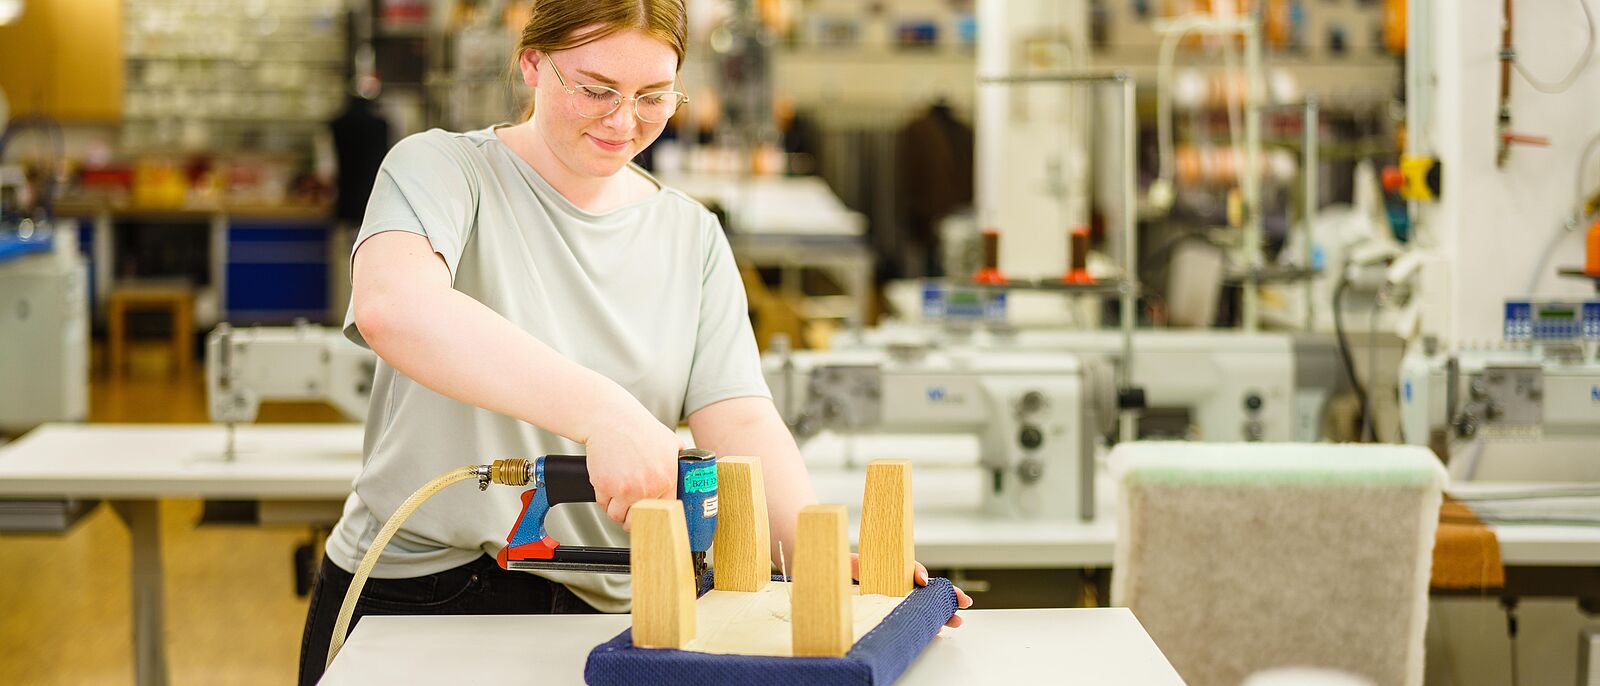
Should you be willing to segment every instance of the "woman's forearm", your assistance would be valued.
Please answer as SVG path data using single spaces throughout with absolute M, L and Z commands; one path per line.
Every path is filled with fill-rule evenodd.
M 780 422 L 776 427 L 781 436 L 774 432 L 765 444 L 779 446 L 787 444 L 787 449 L 781 447 L 773 450 L 774 458 L 764 464 L 764 475 L 767 488 L 769 520 L 775 561 L 779 560 L 777 547 L 781 541 L 783 553 L 792 569 L 799 513 L 804 507 L 817 503 L 817 498 L 810 476 L 791 435 Z
M 769 399 L 762 397 L 746 397 L 726 400 L 704 408 L 688 418 L 697 446 L 707 448 L 721 455 L 758 456 L 761 461 L 768 513 L 772 560 L 775 565 L 780 562 L 779 544 L 785 557 L 792 561 L 799 511 L 808 505 L 815 504 L 817 499 L 809 474 L 793 438 Z
M 371 238 L 356 256 L 355 323 L 372 350 L 397 370 L 431 390 L 454 399 L 529 422 L 548 431 L 582 443 L 594 433 L 597 424 L 620 414 L 645 411 L 622 387 L 606 377 L 573 362 L 478 301 L 449 287 L 449 272 L 420 236 L 403 234 L 391 241 L 389 233 Z M 437 269 L 421 268 L 421 278 L 399 278 L 378 272 L 410 260 L 429 260 Z

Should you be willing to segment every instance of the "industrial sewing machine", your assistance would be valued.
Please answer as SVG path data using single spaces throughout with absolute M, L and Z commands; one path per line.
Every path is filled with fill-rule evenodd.
M 1405 357 L 1401 370 L 1402 423 L 1407 443 L 1431 446 L 1451 463 L 1452 478 L 1459 480 L 1538 482 L 1600 482 L 1600 349 L 1600 301 L 1517 301 L 1506 302 L 1502 341 L 1498 346 L 1447 353 L 1436 349 L 1415 349 Z M 1466 460 L 1451 460 L 1451 453 L 1465 448 Z
M 1334 342 L 1326 337 L 1227 331 L 1140 330 L 1134 334 L 1132 386 L 1144 389 L 1145 408 L 1139 412 L 1138 433 L 1141 438 L 1217 441 L 1317 441 L 1323 437 L 1322 423 L 1327 401 L 1339 388 L 1341 380 Z M 1117 332 L 1056 329 L 953 329 L 913 325 L 889 325 L 858 333 L 839 333 L 833 347 L 842 352 L 904 346 L 921 346 L 983 354 L 1008 351 L 1043 355 L 1058 354 L 1114 366 L 1122 353 L 1122 340 Z
M 262 401 L 325 401 L 356 422 L 365 419 L 376 360 L 374 353 L 347 340 L 339 329 L 301 323 L 288 327 L 250 327 L 237 329 L 222 323 L 208 335 L 206 347 L 206 376 L 209 416 L 214 421 L 226 423 L 230 432 L 225 459 L 234 457 L 233 426 L 238 422 L 254 422 Z
M 980 436 L 980 466 L 988 475 L 981 497 L 984 512 L 1002 517 L 1094 519 L 1095 440 L 1108 431 L 1115 418 L 1116 396 L 1109 367 L 1066 354 L 948 351 L 910 348 L 829 352 L 776 352 L 763 356 L 764 371 L 781 413 L 802 442 L 823 431 L 939 434 L 962 433 Z
M 1450 495 L 1469 504 L 1476 518 L 1492 524 L 1523 524 L 1579 527 L 1600 524 L 1600 350 L 1600 300 L 1579 301 L 1519 300 L 1505 302 L 1501 343 L 1492 347 L 1446 352 L 1431 343 L 1413 348 L 1403 360 L 1400 369 L 1401 421 L 1407 443 L 1429 446 L 1447 463 L 1453 485 Z M 1508 573 L 1502 597 L 1514 600 L 1520 596 L 1576 597 L 1579 609 L 1593 617 L 1600 609 L 1592 566 L 1558 567 L 1563 574 Z M 1580 630 L 1579 679 L 1590 673 L 1600 647 L 1594 628 Z

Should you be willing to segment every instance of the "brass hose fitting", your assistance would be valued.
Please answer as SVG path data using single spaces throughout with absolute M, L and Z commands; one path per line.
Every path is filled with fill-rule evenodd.
M 526 485 L 531 479 L 531 465 L 529 460 L 518 458 L 496 460 L 491 464 L 490 475 L 491 481 L 498 484 L 516 486 Z

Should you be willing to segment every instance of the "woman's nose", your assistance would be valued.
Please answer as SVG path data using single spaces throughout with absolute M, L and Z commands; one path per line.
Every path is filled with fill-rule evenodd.
M 608 128 L 619 132 L 632 134 L 631 132 L 637 124 L 634 110 L 636 100 L 624 100 L 616 110 L 601 119 L 602 124 Z

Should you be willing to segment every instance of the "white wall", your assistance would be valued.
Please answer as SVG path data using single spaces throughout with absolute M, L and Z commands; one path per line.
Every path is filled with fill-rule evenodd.
M 1443 165 L 1444 188 L 1439 203 L 1422 207 L 1423 237 L 1439 260 L 1433 264 L 1445 273 L 1431 280 L 1449 293 L 1425 309 L 1425 329 L 1457 344 L 1499 340 L 1503 300 L 1526 295 L 1541 254 L 1552 238 L 1560 238 L 1554 258 L 1537 278 L 1537 295 L 1580 297 L 1593 295 L 1593 287 L 1582 281 L 1554 277 L 1554 266 L 1582 264 L 1582 231 L 1565 232 L 1565 224 L 1577 201 L 1574 180 L 1581 147 L 1600 131 L 1600 68 L 1590 68 L 1565 94 L 1553 95 L 1537 92 L 1520 75 L 1512 74 L 1512 129 L 1516 132 L 1550 137 L 1550 148 L 1515 146 L 1505 166 L 1496 168 L 1495 147 L 1501 18 L 1499 3 L 1430 0 L 1435 86 L 1430 134 L 1418 143 L 1433 148 Z M 1581 10 L 1574 1 L 1517 1 L 1513 41 L 1522 61 L 1538 78 L 1557 81 L 1581 54 L 1586 35 Z

